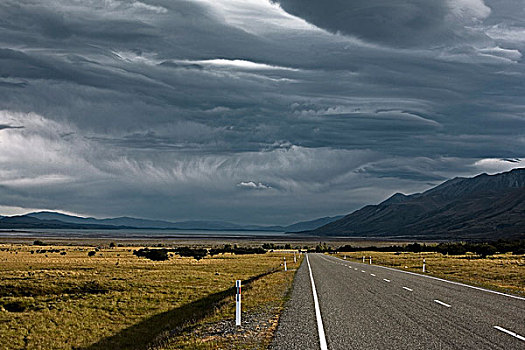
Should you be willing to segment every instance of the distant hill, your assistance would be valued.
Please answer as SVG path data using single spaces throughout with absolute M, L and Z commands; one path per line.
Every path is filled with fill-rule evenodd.
M 295 233 L 303 231 L 310 230 L 320 227 L 334 221 L 341 219 L 344 216 L 340 215 L 341 216 L 327 217 L 320 218 L 313 220 L 300 222 L 287 226 L 283 227 L 282 230 L 288 233 Z
M 83 224 L 69 223 L 57 220 L 42 220 L 24 215 L 22 216 L 18 216 L 4 217 L 0 218 L 0 229 L 48 229 L 121 229 L 127 227 L 96 224 Z
M 19 216 L 5 217 L 0 217 L 0 229 L 19 229 L 23 228 L 60 229 L 157 229 L 204 230 L 225 230 L 252 231 L 267 231 L 288 232 L 290 233 L 307 230 L 311 230 L 342 217 L 325 217 L 309 221 L 295 223 L 288 226 L 241 225 L 228 222 L 218 221 L 190 221 L 174 222 L 126 217 L 99 219 L 91 217 L 82 217 L 47 211 L 41 211 Z
M 37 212 L 26 214 L 27 216 L 43 220 L 58 220 L 66 223 L 83 224 L 91 224 L 115 226 L 125 226 L 137 228 L 169 228 L 174 226 L 175 224 L 170 222 L 154 220 L 132 218 L 130 217 L 123 217 L 102 219 L 98 219 L 90 217 L 81 217 L 63 214 L 61 213 L 46 211 Z
M 487 239 L 510 238 L 525 238 L 525 168 L 494 175 L 482 174 L 472 178 L 455 178 L 424 192 L 410 195 L 396 194 L 379 204 L 366 206 L 336 221 L 304 233 L 317 235 L 367 237 L 414 237 L 434 239 Z
M 82 217 L 47 211 L 26 214 L 26 216 L 43 220 L 57 220 L 65 223 L 87 225 L 98 225 L 123 227 L 141 229 L 175 229 L 198 230 L 245 230 L 245 226 L 235 224 L 227 222 L 217 221 L 192 221 L 174 222 L 127 217 L 123 217 L 99 219 L 91 217 Z M 263 227 L 252 225 L 250 230 L 264 229 Z

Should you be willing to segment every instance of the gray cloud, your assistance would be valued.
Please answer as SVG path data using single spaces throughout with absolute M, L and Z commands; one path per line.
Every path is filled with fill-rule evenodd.
M 337 33 L 351 35 L 363 40 L 403 47 L 411 46 L 430 45 L 435 46 L 453 42 L 472 33 L 468 33 L 464 26 L 473 24 L 487 17 L 490 13 L 490 8 L 485 5 L 482 0 L 473 0 L 455 1 L 441 0 L 429 2 L 424 0 L 405 0 L 392 2 L 387 0 L 363 0 L 355 1 L 333 0 L 326 1 L 314 0 L 277 0 L 283 9 L 306 20 L 319 27 Z
M 347 212 L 397 192 L 421 191 L 452 176 L 504 170 L 520 164 L 500 160 L 523 158 L 525 121 L 523 56 L 525 23 L 521 1 L 502 2 L 474 0 L 425 2 L 421 1 L 386 2 L 308 1 L 280 1 L 279 5 L 265 1 L 125 1 L 109 0 L 35 2 L 7 0 L 0 3 L 0 207 L 58 209 L 99 216 L 130 215 L 177 220 L 206 218 L 265 223 L 282 223 Z
M 15 126 L 3 124 L 0 124 L 0 130 L 7 129 L 20 129 L 24 127 L 19 126 Z

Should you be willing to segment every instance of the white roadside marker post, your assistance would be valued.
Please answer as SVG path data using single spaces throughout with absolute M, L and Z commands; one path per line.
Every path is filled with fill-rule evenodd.
M 344 255 L 344 260 L 346 260 L 346 255 Z
M 236 326 L 241 326 L 241 280 L 236 280 Z
M 296 258 L 296 254 L 294 250 L 294 265 L 297 261 Z
M 369 260 L 370 266 L 372 263 L 372 258 L 370 255 Z
M 363 256 L 363 263 L 365 263 L 365 256 Z
M 423 262 L 423 267 L 422 270 L 424 274 L 426 271 L 426 260 L 424 257 Z
M 287 268 L 286 259 L 284 256 L 284 271 L 287 271 Z

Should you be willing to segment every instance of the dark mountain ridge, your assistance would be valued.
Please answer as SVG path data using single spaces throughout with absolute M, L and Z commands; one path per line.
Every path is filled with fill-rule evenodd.
M 525 168 L 494 175 L 481 174 L 472 178 L 454 178 L 422 193 L 407 195 L 397 193 L 378 205 L 368 205 L 338 220 L 305 233 L 319 235 L 369 237 L 416 237 L 434 239 L 478 239 L 521 238 L 525 237 Z
M 171 222 L 158 220 L 141 219 L 129 217 L 123 217 L 99 219 L 91 217 L 82 217 L 47 211 L 43 211 L 26 214 L 27 216 L 43 220 L 57 220 L 68 223 L 81 224 L 91 224 L 115 226 L 126 226 L 136 228 L 157 228 L 161 229 L 174 227 L 176 224 Z
M 33 228 L 38 229 L 105 229 L 124 229 L 129 227 L 97 224 L 87 224 L 69 223 L 58 220 L 43 220 L 25 215 L 20 216 L 4 217 L 0 218 L 0 229 L 29 229 Z
M 343 216 L 329 217 L 325 217 L 308 221 L 299 222 L 286 226 L 276 226 L 242 225 L 228 222 L 218 221 L 188 221 L 174 222 L 126 217 L 99 219 L 91 217 L 82 217 L 70 215 L 49 211 L 41 211 L 18 216 L 6 217 L 0 217 L 0 229 L 85 229 L 150 229 L 161 230 L 165 229 L 178 230 L 205 230 L 228 231 L 272 231 L 295 232 L 314 229 L 318 227 L 342 217 Z

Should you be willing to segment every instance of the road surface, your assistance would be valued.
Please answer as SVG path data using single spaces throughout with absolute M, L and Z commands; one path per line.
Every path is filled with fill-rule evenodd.
M 271 349 L 477 349 L 525 349 L 525 299 L 420 275 L 378 266 L 348 261 L 320 254 L 309 254 L 297 272 L 291 297 L 282 316 Z

